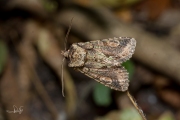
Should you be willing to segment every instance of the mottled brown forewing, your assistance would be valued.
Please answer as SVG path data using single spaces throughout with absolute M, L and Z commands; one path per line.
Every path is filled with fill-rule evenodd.
M 72 45 L 68 51 L 63 52 L 63 55 L 70 60 L 68 65 L 69 67 L 73 67 L 77 70 L 92 78 L 101 83 L 113 89 L 121 91 L 126 91 L 128 88 L 129 84 L 128 75 L 127 71 L 123 68 L 121 64 L 130 58 L 131 58 L 133 53 L 134 53 L 136 44 L 136 40 L 134 38 L 126 37 L 120 37 L 118 38 L 98 40 L 88 42 L 76 43 L 72 44 Z
M 92 78 L 98 82 L 100 82 L 100 83 L 105 85 L 106 86 L 110 87 L 112 89 L 120 91 L 126 91 L 128 89 L 129 83 L 128 76 L 128 72 L 123 67 L 113 68 L 99 68 L 101 69 L 93 68 L 89 68 L 83 67 L 81 68 L 75 68 L 79 71 L 83 73 L 91 78 Z

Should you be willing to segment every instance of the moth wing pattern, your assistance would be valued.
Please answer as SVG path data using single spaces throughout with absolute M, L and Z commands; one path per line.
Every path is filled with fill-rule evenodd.
M 88 42 L 86 42 L 74 43 L 78 46 L 86 50 L 86 62 L 84 62 L 84 66 L 89 68 L 89 67 L 93 68 L 116 67 L 121 66 L 122 63 L 130 59 L 134 53 L 136 45 L 136 41 L 134 38 L 128 37 L 115 37 L 113 38 L 98 40 L 96 40 Z
M 112 89 L 120 91 L 125 91 L 127 90 L 129 85 L 128 74 L 127 70 L 122 66 L 121 67 L 115 68 L 99 68 L 101 69 L 93 68 L 89 68 L 85 67 L 75 68 L 77 70 L 91 78 L 92 78 L 98 82 L 100 82 L 100 83 L 105 85 L 106 86 L 110 87 Z
M 127 70 L 120 64 L 130 59 L 134 53 L 136 45 L 136 41 L 134 38 L 128 37 L 115 37 L 113 38 L 105 39 L 86 42 L 75 43 L 71 46 L 69 50 L 62 53 L 64 56 L 70 60 L 69 67 L 72 67 L 77 70 L 83 73 L 93 79 L 111 88 L 112 89 L 120 91 L 124 91 L 128 90 L 129 82 L 128 78 L 128 74 Z
M 136 45 L 136 40 L 134 38 L 128 37 L 113 37 L 115 38 L 103 39 L 98 42 L 98 45 L 94 45 L 96 46 L 100 46 L 96 48 L 97 47 L 93 48 L 96 49 L 96 50 L 101 52 L 105 55 L 108 56 L 112 56 L 117 59 L 121 63 L 126 61 L 130 59 L 128 58 L 131 58 L 134 53 Z

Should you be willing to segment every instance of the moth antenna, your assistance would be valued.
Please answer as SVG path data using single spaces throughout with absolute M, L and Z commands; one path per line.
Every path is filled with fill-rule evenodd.
M 65 37 L 65 43 L 64 41 L 65 50 L 66 52 L 66 46 L 68 37 L 72 26 L 72 23 L 74 16 L 71 20 L 71 22 L 68 29 L 67 33 Z
M 62 90 L 62 94 L 64 98 L 65 97 L 64 92 L 64 85 L 63 76 L 64 78 L 63 73 L 63 69 L 64 65 L 63 65 L 65 58 L 63 58 L 62 63 L 62 69 L 61 67 L 62 71 L 61 76 Z
M 64 81 L 63 76 L 64 78 L 63 73 L 64 64 L 65 56 L 62 61 L 62 65 L 61 69 L 62 69 L 61 77 L 62 89 L 62 93 L 63 97 L 65 97 L 64 92 Z M 66 51 L 67 48 L 66 47 L 68 37 L 72 26 L 72 22 L 74 17 L 72 17 L 71 22 L 68 29 L 67 33 L 66 33 L 64 45 L 65 49 L 64 51 Z

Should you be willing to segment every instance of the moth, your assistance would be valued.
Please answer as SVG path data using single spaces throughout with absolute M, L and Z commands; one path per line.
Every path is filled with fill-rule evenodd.
M 69 62 L 68 66 L 73 68 L 78 71 L 99 82 L 111 88 L 112 89 L 120 91 L 124 91 L 128 90 L 129 83 L 127 70 L 122 66 L 122 63 L 130 59 L 132 56 L 135 50 L 136 45 L 136 41 L 134 38 L 128 37 L 116 37 L 112 38 L 99 40 L 96 40 L 88 42 L 81 42 L 72 44 L 70 48 L 66 51 L 62 51 L 62 55 L 69 60 Z

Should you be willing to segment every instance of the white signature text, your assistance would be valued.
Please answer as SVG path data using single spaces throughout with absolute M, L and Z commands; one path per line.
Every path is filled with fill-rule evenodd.
M 24 106 L 20 106 L 19 108 L 14 105 L 13 106 L 14 110 L 13 111 L 7 110 L 5 110 L 9 113 L 17 113 L 21 114 L 23 111 L 22 107 Z

